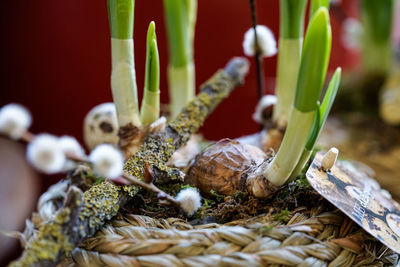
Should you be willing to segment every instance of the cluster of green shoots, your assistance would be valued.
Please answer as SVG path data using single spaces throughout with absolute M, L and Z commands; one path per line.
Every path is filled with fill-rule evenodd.
M 306 0 L 281 0 L 281 21 L 278 64 L 277 91 L 278 100 L 273 118 L 279 127 L 287 128 L 279 150 L 273 160 L 266 169 L 264 175 L 271 182 L 276 185 L 281 185 L 295 178 L 300 172 L 310 157 L 317 139 L 326 120 L 336 95 L 340 81 L 341 69 L 337 69 L 331 79 L 321 104 L 319 102 L 328 66 L 331 47 L 331 30 L 328 9 L 328 1 L 312 0 L 310 7 L 310 18 L 303 44 L 303 28 Z
M 159 118 L 160 108 L 160 69 L 158 48 L 154 21 L 149 24 L 147 36 L 146 57 L 144 93 L 141 108 L 139 113 L 138 98 L 134 60 L 133 26 L 134 22 L 134 0 L 108 0 L 108 9 L 111 34 L 112 62 L 111 84 L 114 102 L 117 110 L 119 127 L 136 127 L 140 129 L 143 125 L 150 124 Z M 195 90 L 193 55 L 193 44 L 197 5 L 197 0 L 164 0 L 170 44 L 169 82 L 172 116 L 176 115 L 180 112 L 181 108 L 194 98 Z

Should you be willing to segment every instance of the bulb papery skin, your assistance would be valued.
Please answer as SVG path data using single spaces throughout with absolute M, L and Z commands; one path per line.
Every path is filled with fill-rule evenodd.
M 12 103 L 4 106 L 0 109 L 0 132 L 15 140 L 19 139 L 27 130 L 31 126 L 32 122 L 32 118 L 30 113 L 24 106 L 17 104 Z
M 187 188 L 180 191 L 177 196 L 176 199 L 180 204 L 181 208 L 185 211 L 185 213 L 189 216 L 193 215 L 201 206 L 201 197 L 198 191 L 194 188 Z
M 89 156 L 89 160 L 92 164 L 94 173 L 99 176 L 109 178 L 111 179 L 119 177 L 123 171 L 124 158 L 121 152 L 113 146 L 109 144 L 101 144 L 94 149 Z
M 27 158 L 30 163 L 38 170 L 47 174 L 53 174 L 62 171 L 63 168 L 66 161 L 66 158 L 59 141 L 58 137 L 48 134 L 39 134 L 28 144 L 27 151 Z
M 271 30 L 267 27 L 263 25 L 257 25 L 256 27 L 258 46 L 263 57 L 270 57 L 276 54 L 278 50 L 277 51 L 277 46 L 275 38 Z M 256 53 L 256 46 L 254 30 L 255 29 L 251 28 L 244 34 L 243 48 L 245 56 L 254 56 Z

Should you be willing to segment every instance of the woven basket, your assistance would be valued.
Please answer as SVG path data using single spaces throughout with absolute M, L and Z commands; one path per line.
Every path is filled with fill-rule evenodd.
M 64 262 L 62 266 L 206 266 L 326 266 L 395 266 L 398 261 L 398 255 L 367 234 L 343 214 L 336 210 L 321 213 L 317 207 L 310 210 L 304 208 L 298 208 L 290 214 L 289 221 L 285 224 L 274 221 L 270 215 L 264 215 L 245 220 L 238 220 L 223 225 L 214 223 L 194 226 L 183 220 L 174 218 L 162 219 L 154 219 L 146 216 L 134 215 L 119 215 L 93 237 L 86 240 L 80 247 L 75 249 L 70 258 Z

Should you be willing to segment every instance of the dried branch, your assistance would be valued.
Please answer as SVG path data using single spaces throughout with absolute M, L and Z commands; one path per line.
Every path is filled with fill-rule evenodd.
M 68 255 L 70 251 L 87 237 L 92 236 L 107 221 L 117 214 L 119 208 L 125 205 L 130 197 L 134 196 L 140 189 L 136 186 L 125 186 L 121 187 L 107 181 L 93 187 L 84 193 L 82 201 L 66 201 L 63 208 L 57 212 L 56 219 L 42 226 L 36 238 L 30 242 L 22 255 L 18 260 L 13 262 L 9 266 L 55 266 L 64 255 Z M 206 118 L 223 99 L 237 86 L 241 84 L 248 70 L 248 61 L 243 58 L 234 58 L 227 65 L 224 70 L 220 70 L 204 85 L 200 94 L 182 110 L 180 114 L 170 122 L 164 131 L 148 136 L 140 149 L 125 165 L 125 171 L 139 180 L 143 180 L 145 161 L 151 166 L 154 173 L 166 173 L 168 177 L 174 176 L 174 172 L 165 165 L 176 149 L 185 144 L 193 133 L 197 131 Z M 78 190 L 73 189 L 74 196 Z

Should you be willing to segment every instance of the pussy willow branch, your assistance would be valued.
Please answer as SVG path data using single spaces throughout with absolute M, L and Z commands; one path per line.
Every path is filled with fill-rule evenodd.
M 78 190 L 73 191 L 75 201 L 67 201 L 61 209 L 56 213 L 56 219 L 41 226 L 36 237 L 28 244 L 21 257 L 9 266 L 36 266 L 56 266 L 64 256 L 69 255 L 72 249 L 81 243 L 85 238 L 94 235 L 96 231 L 102 227 L 106 221 L 111 219 L 138 191 L 138 186 L 119 186 L 106 181 L 87 190 L 80 199 Z M 243 58 L 233 58 L 224 69 L 219 71 L 204 85 L 200 94 L 182 110 L 180 114 L 170 122 L 165 131 L 149 135 L 137 153 L 130 158 L 125 166 L 125 171 L 139 180 L 143 180 L 146 161 L 153 171 L 165 171 L 165 166 L 173 152 L 188 141 L 191 134 L 195 133 L 203 123 L 206 118 L 223 99 L 236 87 L 241 84 L 248 71 L 248 61 Z
M 257 22 L 256 7 L 255 0 L 249 0 L 250 8 L 251 10 L 252 26 L 254 30 L 255 49 L 255 53 L 254 57 L 256 69 L 257 80 L 257 84 L 258 100 L 262 98 L 264 90 L 263 66 L 262 62 L 261 51 L 259 46 L 258 37 L 256 31 Z

